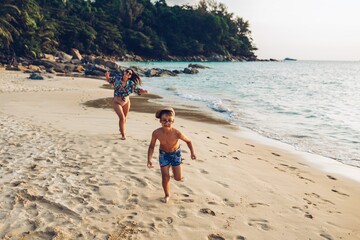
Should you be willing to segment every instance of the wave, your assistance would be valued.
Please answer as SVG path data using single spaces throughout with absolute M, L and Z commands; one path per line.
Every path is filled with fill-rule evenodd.
M 176 91 L 176 95 L 182 98 L 189 99 L 187 100 L 202 102 L 206 104 L 209 108 L 217 112 L 224 114 L 226 114 L 227 118 L 231 117 L 233 115 L 233 111 L 227 106 L 223 102 L 221 99 L 215 99 L 210 97 L 206 97 L 198 95 L 188 93 L 184 93 L 180 91 Z

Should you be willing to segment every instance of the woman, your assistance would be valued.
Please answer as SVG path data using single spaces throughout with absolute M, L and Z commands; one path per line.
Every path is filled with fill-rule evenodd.
M 126 119 L 130 109 L 130 100 L 129 95 L 134 92 L 139 95 L 148 93 L 148 91 L 140 88 L 142 82 L 138 74 L 133 71 L 130 67 L 123 72 L 119 75 L 114 76 L 110 78 L 110 72 L 106 72 L 105 75 L 106 81 L 107 81 L 114 86 L 114 97 L 112 100 L 112 105 L 115 111 L 119 118 L 119 128 L 122 138 L 120 139 L 125 140 L 126 138 L 125 129 Z

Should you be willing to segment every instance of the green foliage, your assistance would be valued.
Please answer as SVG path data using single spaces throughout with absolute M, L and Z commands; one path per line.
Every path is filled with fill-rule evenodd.
M 71 48 L 77 48 L 80 52 L 90 54 L 122 55 L 126 53 L 134 53 L 138 55 L 157 58 L 161 58 L 170 55 L 184 56 L 203 55 L 208 56 L 213 54 L 232 55 L 255 59 L 254 51 L 256 49 L 252 41 L 250 28 L 248 22 L 228 12 L 225 4 L 219 4 L 214 0 L 201 0 L 197 6 L 168 6 L 165 0 L 151 1 L 147 0 L 13 0 L 0 0 L 0 49 L 14 49 L 17 55 L 36 57 L 43 53 L 52 53 L 58 50 L 69 52 Z
M 15 27 L 13 26 L 16 22 L 16 17 L 20 15 L 20 10 L 15 5 L 11 4 L 11 1 L 6 1 L 4 0 L 0 5 L 0 49 L 3 48 L 8 48 L 13 42 L 13 36 L 15 35 L 19 35 L 19 33 Z

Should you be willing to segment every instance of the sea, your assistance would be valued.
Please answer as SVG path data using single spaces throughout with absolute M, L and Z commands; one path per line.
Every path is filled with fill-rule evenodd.
M 143 87 L 151 92 L 162 96 L 169 105 L 196 106 L 239 127 L 256 133 L 267 138 L 291 145 L 297 150 L 314 154 L 333 159 L 344 164 L 360 168 L 360 61 L 352 62 L 322 61 L 281 61 L 277 62 L 207 62 L 197 63 L 210 68 L 200 70 L 198 74 L 180 74 L 175 77 L 166 76 L 162 77 L 143 78 Z M 119 64 L 127 66 L 139 66 L 145 68 L 159 68 L 171 70 L 182 70 L 188 66 L 189 62 L 127 62 Z

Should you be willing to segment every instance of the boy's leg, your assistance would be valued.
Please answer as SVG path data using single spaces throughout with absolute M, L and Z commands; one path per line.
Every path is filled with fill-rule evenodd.
M 162 180 L 162 184 L 164 191 L 165 195 L 164 200 L 165 203 L 169 200 L 170 196 L 170 172 L 169 174 L 170 165 L 162 167 L 161 168 Z
M 177 165 L 179 166 L 172 166 L 172 170 L 174 175 L 174 179 L 177 181 L 183 180 L 182 179 L 182 169 L 181 165 Z

